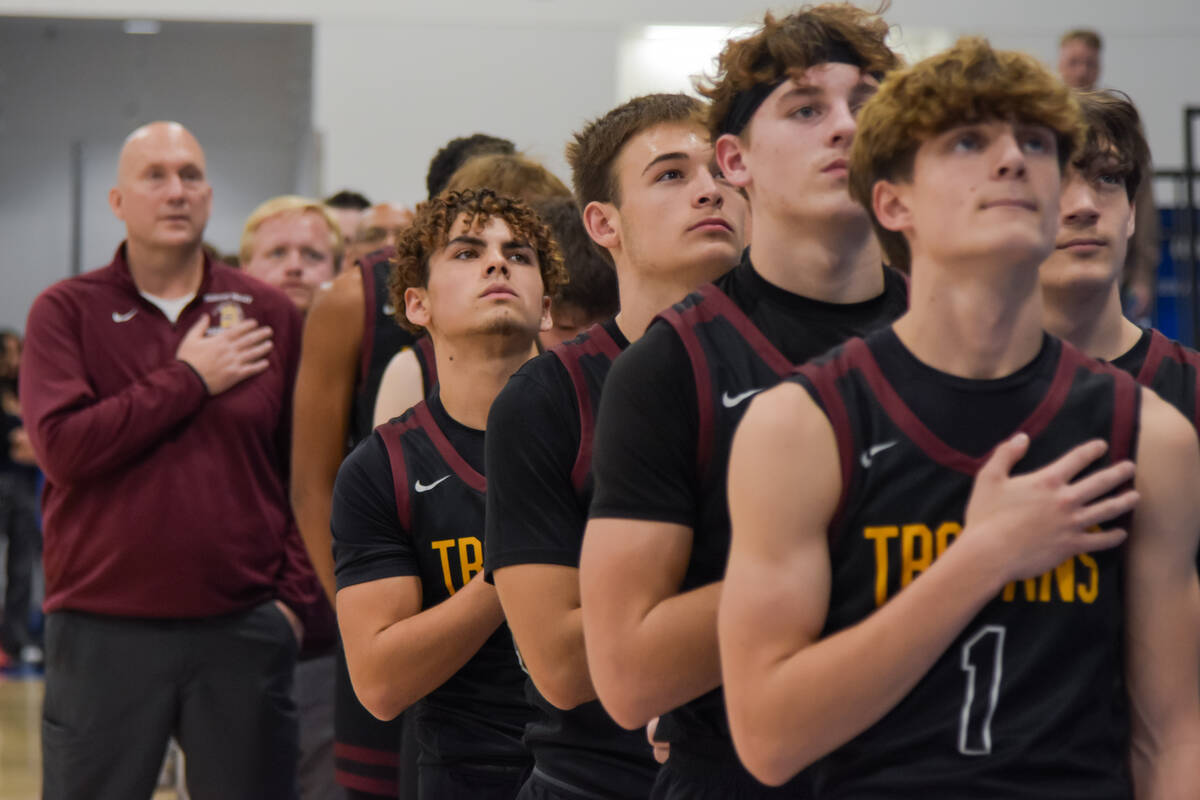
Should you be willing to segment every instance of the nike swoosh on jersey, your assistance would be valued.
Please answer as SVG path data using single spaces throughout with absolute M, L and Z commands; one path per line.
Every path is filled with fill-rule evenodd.
M 428 492 L 449 478 L 451 476 L 447 475 L 429 484 L 423 484 L 419 479 L 415 482 L 414 487 L 415 491 L 419 493 Z
M 870 468 L 876 455 L 894 446 L 899 442 L 895 440 L 872 446 L 861 454 L 860 462 L 864 468 Z
M 122 314 L 116 312 L 112 312 L 112 320 L 116 323 L 122 323 L 127 321 L 134 317 L 139 312 L 136 308 Z
M 733 408 L 752 396 L 762 391 L 762 388 L 755 388 L 732 396 L 727 392 L 723 393 L 722 402 L 725 408 Z

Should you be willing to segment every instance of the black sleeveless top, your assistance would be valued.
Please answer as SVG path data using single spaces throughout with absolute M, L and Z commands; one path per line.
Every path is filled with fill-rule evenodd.
M 684 591 L 723 579 L 729 550 L 730 526 L 727 497 L 727 467 L 733 435 L 753 395 L 778 383 L 795 365 L 819 355 L 852 335 L 864 334 L 897 318 L 907 307 L 907 285 L 903 276 L 885 268 L 885 293 L 865 303 L 840 306 L 791 295 L 790 300 L 807 304 L 812 315 L 791 321 L 787 342 L 768 337 L 769 319 L 757 323 L 736 299 L 741 293 L 753 298 L 758 291 L 748 292 L 742 285 L 763 282 L 747 261 L 714 284 L 705 285 L 659 316 L 660 321 L 671 326 L 686 351 L 694 381 L 698 418 L 696 455 L 700 492 L 694 520 L 692 551 L 682 587 Z M 736 762 L 724 706 L 723 691 L 718 688 L 661 717 L 659 736 L 675 747 L 705 758 Z
M 1129 727 L 1123 694 L 1122 548 L 1073 557 L 1041 577 L 1008 585 L 973 619 L 908 695 L 882 719 L 810 768 L 818 798 L 1130 798 L 1132 791 L 1126 767 Z M 856 624 L 918 577 L 958 537 L 974 478 L 993 447 L 1021 429 L 1032 441 L 1014 475 L 1039 469 L 1088 439 L 1102 438 L 1111 448 L 1089 471 L 1135 455 L 1140 390 L 1128 376 L 1049 336 L 1035 361 L 1013 375 L 993 381 L 970 381 L 939 373 L 914 359 L 890 328 L 848 343 L 789 378 L 805 387 L 830 419 L 838 444 L 843 490 L 829 534 L 832 586 L 824 637 Z
M 377 429 L 390 465 L 400 528 L 407 533 L 423 588 L 422 608 L 429 608 L 449 598 L 483 568 L 483 544 L 486 480 L 454 447 L 442 427 L 460 425 L 444 413 L 437 394 Z M 417 735 L 423 764 L 464 762 L 504 765 L 529 763 L 529 753 L 521 742 L 522 732 L 534 713 L 524 696 L 524 678 L 507 624 L 502 624 L 470 660 L 454 675 L 418 703 Z M 482 431 L 463 430 L 478 437 L 482 456 Z
M 358 263 L 362 276 L 364 303 L 364 321 L 359 370 L 352 401 L 349 437 L 351 446 L 367 437 L 374 428 L 374 407 L 383 373 L 394 355 L 414 343 L 414 335 L 399 325 L 394 318 L 395 309 L 391 303 L 388 285 L 394 249 L 389 246 L 365 255 Z

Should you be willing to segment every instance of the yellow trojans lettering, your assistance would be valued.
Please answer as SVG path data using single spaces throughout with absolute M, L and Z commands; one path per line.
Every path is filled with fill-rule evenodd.
M 887 601 L 896 570 L 899 576 L 896 592 L 907 586 L 945 552 L 962 530 L 961 523 L 943 522 L 934 530 L 922 523 L 882 526 L 868 526 L 863 529 L 863 537 L 873 543 L 875 571 L 874 592 L 876 607 L 882 606 Z M 1018 582 L 1022 590 L 1019 596 L 1028 602 L 1050 603 L 1056 600 L 1068 603 L 1078 602 L 1092 604 L 1099 594 L 1099 567 L 1094 558 L 1085 553 L 1065 561 L 1054 569 L 1038 577 L 1007 584 L 1000 595 L 1004 601 L 1014 601 L 1018 596 Z
M 455 539 L 434 540 L 430 544 L 439 554 L 446 588 L 451 595 L 468 582 L 472 577 L 483 570 L 483 545 L 477 537 L 469 536 Z M 450 550 L 457 550 L 456 563 L 452 564 Z M 457 567 L 459 581 L 454 580 L 453 567 Z

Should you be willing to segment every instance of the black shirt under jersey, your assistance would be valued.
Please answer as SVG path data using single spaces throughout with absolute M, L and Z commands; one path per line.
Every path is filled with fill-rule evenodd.
M 774 286 L 756 272 L 747 254 L 740 265 L 713 284 L 694 293 L 655 320 L 642 338 L 630 346 L 614 364 L 601 397 L 593 462 L 596 489 L 589 515 L 596 518 L 624 518 L 680 524 L 693 529 L 692 552 L 681 590 L 687 590 L 722 579 L 729 548 L 730 527 L 726 497 L 726 466 L 733 433 L 751 395 L 778 382 L 796 364 L 817 356 L 848 338 L 890 323 L 907 308 L 907 288 L 904 277 L 884 267 L 884 291 L 874 299 L 852 304 L 832 304 L 803 297 Z M 721 689 L 717 689 L 662 717 L 658 733 L 677 750 L 687 750 L 704 759 L 738 764 L 731 742 Z M 692 349 L 707 363 L 697 366 L 677 326 L 690 320 L 705 320 L 692 328 Z M 703 398 L 700 392 L 700 372 L 709 377 Z M 702 407 L 706 409 L 708 423 L 701 424 Z
M 423 610 L 444 601 L 482 570 L 485 502 L 484 432 L 467 427 L 450 418 L 436 394 L 382 426 L 357 446 L 344 462 L 335 481 L 331 522 L 338 588 L 399 576 L 413 576 L 421 578 Z M 507 625 L 502 625 L 456 674 L 417 703 L 417 732 L 421 763 L 511 766 L 531 762 L 520 736 L 534 713 L 524 696 L 524 678 Z
M 877 722 L 813 765 L 814 795 L 821 800 L 922 800 L 945 797 L 1127 800 L 1132 795 L 1127 770 L 1129 723 L 1119 692 L 1123 677 L 1123 548 L 1073 556 L 1041 577 L 1009 584 L 977 613 L 905 697 Z M 1043 467 L 1079 444 L 1098 437 L 1110 443 L 1109 451 L 1083 474 L 1135 455 L 1141 391 L 1128 376 L 1047 335 L 1038 357 L 1014 374 L 996 380 L 967 380 L 936 371 L 913 357 L 890 328 L 848 343 L 790 378 L 807 389 L 831 421 L 838 447 L 843 490 L 829 533 L 831 588 L 823 638 L 859 623 L 928 569 L 960 534 L 974 478 L 994 447 L 1020 430 L 1030 435 L 1029 451 L 1013 470 L 1018 476 Z
M 525 564 L 551 564 L 577 568 L 592 488 L 589 459 L 598 391 L 613 361 L 611 356 L 629 344 L 614 320 L 610 320 L 528 362 L 511 378 L 492 405 L 488 421 L 486 459 L 489 478 L 484 566 L 489 576 L 498 568 Z M 543 779 L 573 790 L 582 797 L 644 798 L 649 795 L 657 769 L 643 731 L 622 730 L 594 699 L 566 712 L 548 703 L 529 680 L 527 692 L 539 715 L 526 729 L 525 742 Z M 578 388 L 565 363 L 571 363 L 586 393 L 581 405 Z M 586 428 L 587 446 L 580 433 Z

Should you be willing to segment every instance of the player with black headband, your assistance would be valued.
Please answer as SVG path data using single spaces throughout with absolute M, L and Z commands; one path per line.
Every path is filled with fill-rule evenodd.
M 487 455 L 489 486 L 485 566 L 495 582 L 512 632 L 531 678 L 530 695 L 539 712 L 524 737 L 536 761 L 521 798 L 646 798 L 658 771 L 643 731 L 623 731 L 598 703 L 586 662 L 579 595 L 578 558 L 592 492 L 591 462 L 595 413 L 612 360 L 642 333 L 657 312 L 736 265 L 741 249 L 746 200 L 717 173 L 701 102 L 680 94 L 658 94 L 633 99 L 585 126 L 566 148 L 585 227 L 617 274 L 621 312 L 523 366 L 496 399 L 488 420 Z
M 380 719 L 389 719 L 416 702 L 416 729 L 419 746 L 419 796 L 431 800 L 514 797 L 532 764 L 520 737 L 533 711 L 524 698 L 524 679 L 494 588 L 482 579 L 485 493 L 484 430 L 489 406 L 506 381 L 528 357 L 537 333 L 549 327 L 549 297 L 564 274 L 560 257 L 547 228 L 525 204 L 486 190 L 445 193 L 419 208 L 414 225 L 399 238 L 390 297 L 409 328 L 423 327 L 434 340 L 440 388 L 401 416 L 380 427 L 349 454 L 335 483 L 332 521 L 338 588 L 336 605 L 351 678 L 362 704 Z
M 1188 420 L 1130 376 L 1043 332 L 1038 273 L 1058 234 L 1060 179 L 1082 132 L 1077 105 L 1060 81 L 1028 54 L 993 50 L 983 39 L 970 38 L 888 79 L 863 110 L 851 158 L 851 192 L 870 212 L 891 262 L 912 267 L 911 310 L 892 326 L 850 341 L 753 401 L 734 439 L 728 474 L 733 538 L 719 614 L 719 641 L 730 723 L 739 754 L 757 777 L 778 784 L 808 765 L 816 798 L 1126 799 L 1195 797 L 1200 756 L 1200 583 L 1193 565 L 1200 530 L 1200 446 Z
M 768 14 L 755 35 L 730 42 L 721 55 L 719 79 L 703 90 L 713 101 L 708 118 L 717 160 L 727 181 L 746 190 L 752 217 L 748 253 L 734 270 L 663 313 L 613 366 L 601 397 L 593 460 L 595 491 L 581 556 L 580 575 L 584 631 L 591 677 L 603 705 L 620 724 L 634 728 L 661 714 L 658 735 L 671 743 L 670 758 L 660 772 L 654 797 L 774 797 L 736 761 L 725 718 L 716 641 L 716 611 L 730 535 L 725 489 L 728 446 L 749 397 L 780 380 L 793 367 L 849 337 L 888 323 L 906 308 L 904 277 L 885 268 L 867 216 L 847 195 L 847 161 L 858 109 L 898 60 L 885 44 L 887 25 L 881 18 L 845 3 L 810 7 L 778 20 Z

